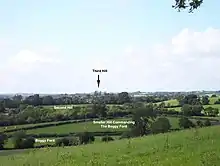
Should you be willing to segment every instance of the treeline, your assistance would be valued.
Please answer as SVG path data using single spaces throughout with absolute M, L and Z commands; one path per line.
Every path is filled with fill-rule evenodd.
M 0 126 L 5 126 L 25 124 L 32 124 L 48 122 L 61 121 L 78 120 L 82 119 L 103 118 L 115 118 L 120 117 L 131 116 L 132 112 L 131 110 L 142 107 L 147 104 L 144 102 L 138 102 L 126 103 L 122 105 L 114 105 L 108 106 L 103 101 L 99 100 L 95 103 L 83 106 L 75 106 L 71 109 L 60 112 L 52 108 L 53 107 L 34 106 L 22 104 L 17 108 L 8 110 L 6 114 L 0 114 Z M 203 106 L 199 96 L 193 95 L 189 95 L 184 97 L 180 100 L 181 106 L 181 111 L 176 111 L 175 108 L 167 108 L 164 102 L 159 103 L 161 104 L 150 103 L 146 105 L 152 105 L 158 115 L 164 115 L 162 114 L 170 115 L 174 115 L 197 116 L 212 116 L 214 117 L 219 115 L 219 109 L 211 107 L 205 108 Z
M 107 107 L 106 104 L 100 103 L 96 104 L 95 104 L 79 107 L 73 107 L 72 109 L 66 110 L 64 111 L 66 112 L 60 112 L 52 108 L 40 107 L 42 106 L 35 107 L 28 105 L 23 105 L 17 109 L 11 109 L 8 113 L 7 115 L 1 114 L 0 115 L 0 126 L 9 126 L 14 125 L 29 124 L 33 124 L 49 122 L 61 121 L 80 120 L 84 119 L 105 118 L 113 118 L 129 116 L 132 113 L 128 110 L 127 106 L 113 106 L 110 108 Z
M 56 133 L 49 133 L 33 134 L 26 134 L 27 137 L 42 138 L 54 138 L 67 137 L 71 137 L 78 136 L 84 132 L 71 132 L 69 133 L 60 134 Z M 94 135 L 95 136 L 103 136 L 107 135 L 112 136 L 119 136 L 124 132 L 120 131 L 105 131 L 101 132 L 99 131 L 95 132 L 97 131 L 92 132 L 86 131 L 89 133 Z M 14 136 L 14 134 L 7 134 L 7 138 L 13 138 Z M 15 132 L 21 132 L 19 131 L 25 132 L 25 130 L 18 130 Z M 1 134 L 6 134 L 4 133 L 0 133 Z
M 94 103 L 98 101 L 102 101 L 106 104 L 120 104 L 136 102 L 141 102 L 154 103 L 164 101 L 169 99 L 169 98 L 165 96 L 157 97 L 152 96 L 138 97 L 132 97 L 126 92 L 122 92 L 117 94 L 109 93 L 102 94 L 96 93 L 92 95 L 91 94 L 83 95 L 71 95 L 73 96 L 68 95 L 57 97 L 49 96 L 51 95 L 40 97 L 40 95 L 39 94 L 35 94 L 27 97 L 25 99 L 24 97 L 20 95 L 16 95 L 13 97 L 0 100 L 0 112 L 4 112 L 6 108 L 17 108 L 22 104 L 30 105 L 34 106 L 51 105 L 62 105 L 75 104 L 73 105 L 80 104 L 89 104 Z

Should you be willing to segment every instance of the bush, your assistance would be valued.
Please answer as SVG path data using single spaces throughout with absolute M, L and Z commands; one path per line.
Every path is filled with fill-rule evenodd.
M 103 137 L 102 138 L 103 143 L 104 142 L 113 141 L 114 139 L 110 136 L 105 136 Z
M 202 127 L 203 127 L 203 122 L 201 120 L 197 120 L 197 122 L 196 120 L 197 126 Z
M 87 144 L 95 141 L 95 138 L 93 134 L 88 132 L 82 132 L 84 133 L 80 133 L 79 136 L 79 140 L 80 144 Z
M 56 139 L 55 144 L 57 146 L 69 146 L 69 139 L 65 138 L 58 138 L 60 139 Z
M 32 137 L 28 137 L 23 139 L 22 139 L 21 143 L 21 147 L 22 149 L 25 148 L 34 148 L 35 139 Z
M 55 144 L 57 146 L 75 146 L 79 144 L 79 140 L 77 138 L 73 137 L 66 137 L 62 138 L 56 139 Z
M 192 121 L 191 121 L 186 117 L 181 117 L 179 120 L 179 124 L 180 128 L 185 128 L 183 129 L 190 128 L 195 127 L 195 126 Z
M 211 97 L 217 97 L 217 95 L 216 94 L 212 94 Z
M 23 144 L 22 146 L 22 140 L 26 137 L 26 133 L 23 131 L 19 131 L 15 133 L 14 133 L 12 137 L 13 144 L 15 149 L 22 149 Z
M 0 150 L 4 149 L 4 145 L 6 139 L 7 141 L 7 135 L 3 134 L 0 134 Z
M 69 140 L 70 145 L 72 146 L 76 146 L 80 144 L 79 139 L 80 138 L 75 137 L 71 137 Z
M 151 126 L 151 130 L 153 134 L 162 133 L 168 132 L 169 131 L 171 127 L 170 123 L 168 119 L 164 117 L 160 117 L 162 118 L 158 118 Z
M 32 137 L 27 136 L 25 132 L 23 131 L 19 131 L 15 133 L 12 138 L 13 138 L 13 140 L 14 148 L 17 149 L 32 148 L 34 147 L 35 139 Z
M 210 120 L 205 120 L 204 125 L 205 126 L 211 126 L 211 124 Z

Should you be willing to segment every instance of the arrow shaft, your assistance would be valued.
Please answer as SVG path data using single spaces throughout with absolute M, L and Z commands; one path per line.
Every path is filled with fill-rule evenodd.
M 98 76 L 98 81 L 97 79 L 98 88 L 100 83 L 99 75 Z

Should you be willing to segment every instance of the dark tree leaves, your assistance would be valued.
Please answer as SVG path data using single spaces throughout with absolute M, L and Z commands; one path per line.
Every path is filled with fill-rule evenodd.
M 197 7 L 200 7 L 203 2 L 203 0 L 175 0 L 175 5 L 171 6 L 174 8 L 179 10 L 177 11 L 179 11 L 187 9 L 189 10 L 189 13 L 191 13 L 195 10 L 199 8 Z

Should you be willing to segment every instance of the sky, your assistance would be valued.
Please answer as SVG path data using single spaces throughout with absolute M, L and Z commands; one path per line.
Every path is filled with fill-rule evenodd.
M 114 92 L 131 91 L 143 91 L 147 92 L 162 91 L 219 90 L 220 84 L 220 36 L 219 8 L 220 2 L 205 0 L 203 5 L 191 15 L 186 11 L 178 12 L 172 8 L 174 0 L 165 1 L 143 0 L 82 0 L 78 1 L 66 0 L 40 0 L 36 1 L 24 0 L 2 0 L 0 4 L 0 93 L 76 93 L 100 91 Z M 107 69 L 108 73 L 95 73 L 92 69 Z M 100 75 L 100 89 L 96 82 L 98 74 Z

